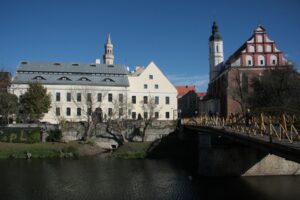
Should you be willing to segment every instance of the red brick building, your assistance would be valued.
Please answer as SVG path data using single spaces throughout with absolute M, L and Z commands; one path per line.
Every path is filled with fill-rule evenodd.
M 245 100 L 252 91 L 251 85 L 254 77 L 260 77 L 265 70 L 269 70 L 277 66 L 283 66 L 289 64 L 281 51 L 276 46 L 275 42 L 269 38 L 264 28 L 259 25 L 254 31 L 253 35 L 235 52 L 230 56 L 225 63 L 223 59 L 223 51 L 223 42 L 215 22 L 214 23 L 212 29 L 212 34 L 209 40 L 210 54 L 210 79 L 207 96 L 205 100 L 206 108 L 208 112 L 216 113 L 222 116 L 227 116 L 231 113 L 243 113 L 247 107 L 246 101 Z
M 206 93 L 201 92 L 197 92 L 195 86 L 176 86 L 176 87 L 178 94 L 178 108 L 180 117 L 191 117 L 196 115 L 200 113 L 200 105 L 199 103 L 205 95 Z
M 0 91 L 7 91 L 9 86 L 10 86 L 11 80 L 11 74 L 8 72 L 0 72 Z

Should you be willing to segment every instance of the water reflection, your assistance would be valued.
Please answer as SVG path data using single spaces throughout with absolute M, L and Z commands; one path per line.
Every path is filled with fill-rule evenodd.
M 226 198 L 243 199 L 295 199 L 299 196 L 300 192 L 297 187 L 300 185 L 300 177 L 291 176 L 281 177 L 232 178 L 203 178 L 199 180 L 190 181 L 188 177 L 190 174 L 183 169 L 174 165 L 166 160 L 120 160 L 106 159 L 99 157 L 82 158 L 77 160 L 62 160 L 58 159 L 48 160 L 0 160 L 0 167 L 1 176 L 0 187 L 0 199 L 106 199 L 194 199 L 222 199 Z

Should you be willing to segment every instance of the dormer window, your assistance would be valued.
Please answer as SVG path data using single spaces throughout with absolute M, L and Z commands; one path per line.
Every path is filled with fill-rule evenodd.
M 85 77 L 82 77 L 78 80 L 81 81 L 91 81 L 91 80 Z
M 59 63 L 54 63 L 53 65 L 58 66 L 62 65 Z
M 102 82 L 116 82 L 110 78 L 106 78 L 102 80 L 104 81 Z
M 71 79 L 67 77 L 66 78 L 65 76 L 60 78 L 57 80 L 70 81 L 71 81 Z
M 20 63 L 22 64 L 28 64 L 28 62 L 24 61 L 22 62 Z
M 31 79 L 33 80 L 46 80 L 44 77 L 40 76 L 35 76 L 35 77 Z
M 91 67 L 96 67 L 96 64 L 90 64 Z
M 79 66 L 79 64 L 75 63 L 73 63 L 72 66 Z
M 108 65 L 108 67 L 113 68 L 115 66 L 113 65 Z

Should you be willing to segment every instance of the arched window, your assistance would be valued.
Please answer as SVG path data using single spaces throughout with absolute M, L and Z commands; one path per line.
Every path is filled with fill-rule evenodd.
M 271 55 L 270 58 L 270 64 L 273 65 L 277 65 L 278 61 L 277 63 L 277 56 L 275 55 Z
M 263 52 L 263 46 L 262 45 L 258 45 L 257 48 L 257 52 Z
M 246 57 L 246 65 L 249 66 L 253 66 L 253 60 L 252 56 L 248 55 Z
M 266 52 L 271 52 L 271 45 L 266 45 Z
M 257 35 L 257 41 L 258 43 L 262 43 L 262 35 Z
M 218 53 L 219 52 L 219 48 L 217 44 L 216 46 L 216 52 Z
M 82 77 L 78 80 L 81 81 L 91 81 L 91 80 L 85 77 Z
M 248 47 L 248 51 L 251 52 L 255 52 L 255 49 L 253 45 L 251 45 Z
M 31 79 L 33 80 L 46 80 L 44 77 L 40 76 L 35 76 L 35 77 Z
M 102 82 L 116 82 L 110 78 L 106 78 L 102 80 L 104 81 Z
M 67 77 L 64 76 L 64 77 L 59 78 L 58 80 L 71 81 L 71 79 Z
M 258 65 L 260 66 L 264 66 L 265 64 L 265 57 L 263 55 L 259 55 L 258 58 Z

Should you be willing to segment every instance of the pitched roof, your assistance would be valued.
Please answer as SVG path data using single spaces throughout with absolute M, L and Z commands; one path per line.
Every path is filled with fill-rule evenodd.
M 196 87 L 194 86 L 176 86 L 177 91 L 179 96 L 183 96 L 190 91 L 194 91 L 195 92 L 196 91 Z
M 16 75 L 13 81 L 13 84 L 25 84 L 31 81 L 38 81 L 44 84 L 71 85 L 87 85 L 110 86 L 129 86 L 128 78 L 127 76 L 128 72 L 124 65 L 115 65 L 97 64 L 65 63 L 43 62 L 22 61 L 18 66 Z
M 197 96 L 200 97 L 204 97 L 206 94 L 206 92 L 197 92 Z

